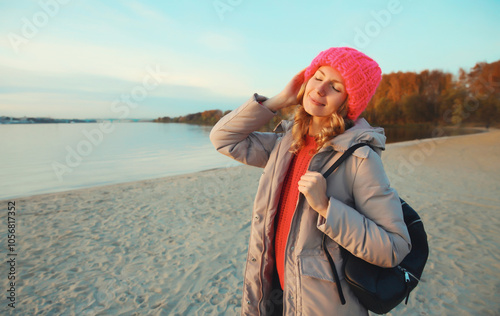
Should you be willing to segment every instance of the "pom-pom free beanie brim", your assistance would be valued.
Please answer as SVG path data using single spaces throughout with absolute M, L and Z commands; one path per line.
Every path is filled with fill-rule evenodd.
M 332 47 L 320 53 L 305 70 L 304 77 L 306 83 L 321 66 L 330 66 L 338 71 L 344 80 L 346 91 L 348 95 L 348 107 L 347 118 L 353 120 L 357 119 L 367 106 L 381 80 L 381 70 L 377 62 L 355 49 L 347 47 Z

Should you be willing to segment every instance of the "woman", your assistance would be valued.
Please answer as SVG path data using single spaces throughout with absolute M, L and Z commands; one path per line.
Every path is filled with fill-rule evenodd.
M 281 93 L 269 99 L 256 94 L 247 102 L 220 120 L 213 128 L 210 139 L 218 151 L 245 164 L 264 168 L 259 184 L 254 206 L 243 292 L 242 315 L 369 315 L 353 295 L 343 277 L 340 245 L 355 255 L 373 264 L 386 267 L 396 266 L 410 250 L 410 239 L 403 219 L 399 196 L 390 186 L 379 156 L 385 145 L 385 137 L 381 128 L 373 128 L 363 119 L 357 119 L 372 97 L 381 78 L 381 71 L 377 63 L 363 53 L 351 48 L 329 48 L 320 53 L 309 66 L 294 77 Z M 277 110 L 298 104 L 294 121 L 281 123 L 274 133 L 256 132 L 272 118 Z M 322 248 L 322 238 L 327 235 L 327 248 L 334 260 L 347 303 L 341 305 L 330 265 Z M 361 142 L 369 143 L 371 148 L 365 146 L 358 149 L 332 174 L 326 179 L 321 175 L 351 146 Z

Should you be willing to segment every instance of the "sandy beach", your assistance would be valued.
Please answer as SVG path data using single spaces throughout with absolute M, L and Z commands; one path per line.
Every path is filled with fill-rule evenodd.
M 6 237 L 8 201 L 15 201 L 15 309 L 9 307 L 9 255 L 6 238 L 2 238 L 0 276 L 2 285 L 1 314 L 16 315 L 239 315 L 243 272 L 245 264 L 253 201 L 261 172 L 258 168 L 242 166 L 201 172 L 193 174 L 0 201 L 3 210 L 1 234 Z M 382 156 L 387 173 L 394 187 L 421 215 L 429 237 L 430 257 L 420 285 L 410 296 L 409 304 L 400 306 L 389 315 L 500 315 L 500 309 L 500 193 L 500 130 L 479 134 L 390 144 Z

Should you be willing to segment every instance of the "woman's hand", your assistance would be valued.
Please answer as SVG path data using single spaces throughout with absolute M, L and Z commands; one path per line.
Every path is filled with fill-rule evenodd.
M 297 105 L 298 103 L 297 96 L 304 81 L 304 75 L 306 68 L 303 69 L 292 78 L 292 79 L 279 94 L 263 102 L 263 104 L 271 110 L 276 111 L 289 106 Z
M 326 194 L 326 180 L 321 173 L 309 171 L 307 171 L 301 178 L 298 183 L 298 190 L 306 197 L 307 201 L 312 208 L 322 216 L 326 217 L 329 200 Z

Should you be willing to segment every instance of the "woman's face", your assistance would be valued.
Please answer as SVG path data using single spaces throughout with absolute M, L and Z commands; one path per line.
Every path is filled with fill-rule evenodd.
M 337 111 L 345 101 L 347 97 L 347 93 L 345 88 L 344 81 L 339 72 L 330 66 L 321 66 L 312 77 L 311 77 L 306 85 L 303 101 L 304 110 L 313 117 L 328 117 Z

